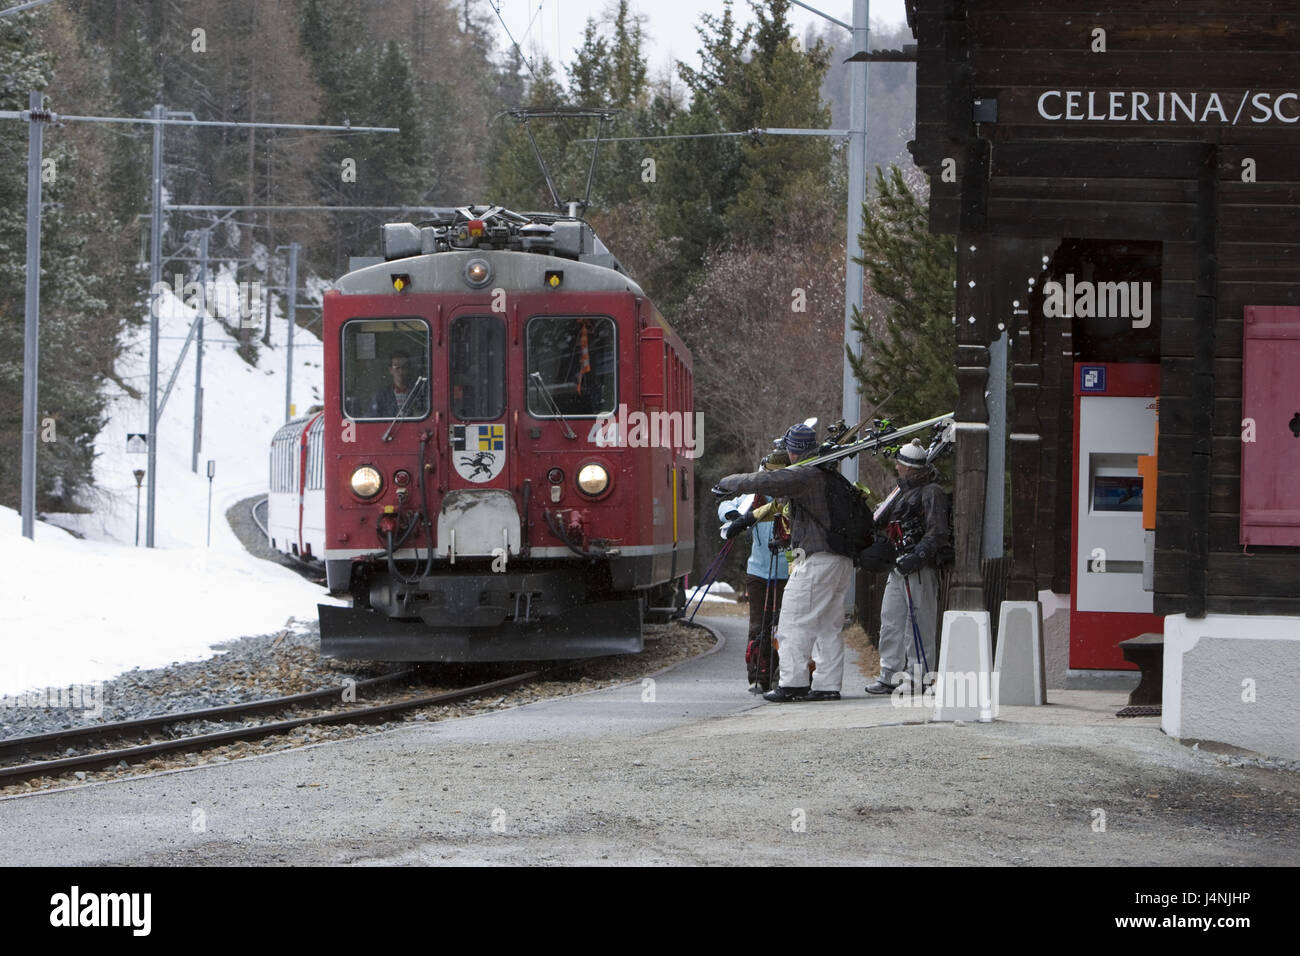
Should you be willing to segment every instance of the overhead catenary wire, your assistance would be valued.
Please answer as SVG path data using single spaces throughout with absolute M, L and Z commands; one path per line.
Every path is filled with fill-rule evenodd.
M 519 43 L 515 40 L 500 11 L 500 0 L 488 4 L 493 10 L 519 56 L 521 60 L 528 69 L 534 80 L 537 84 L 541 82 L 536 73 L 529 59 L 524 55 Z
M 746 131 L 687 134 L 668 134 L 622 137 L 601 137 L 600 142 L 618 142 L 658 140 L 737 137 L 767 135 L 792 135 L 846 137 L 850 135 L 852 131 L 844 129 L 831 129 L 827 130 L 791 128 L 754 128 Z M 574 141 L 578 143 L 594 142 L 594 139 L 582 139 Z
M 336 125 L 331 125 L 206 121 L 194 119 L 159 118 L 153 117 L 111 117 L 53 113 L 53 124 L 58 124 L 66 121 L 153 126 L 183 126 L 231 128 L 309 130 L 330 131 L 342 135 L 351 133 L 400 132 L 399 128 L 389 127 L 346 126 L 342 129 Z M 13 119 L 28 121 L 31 111 L 1 110 L 0 119 Z
M 0 10 L 0 17 L 18 13 L 41 6 L 52 0 L 30 0 L 29 2 L 17 5 L 8 9 Z
M 160 285 L 162 263 L 163 174 L 162 133 L 166 126 L 323 131 L 338 133 L 400 133 L 400 128 L 226 121 L 201 121 L 188 111 L 168 111 L 158 102 L 146 117 L 98 116 L 58 113 L 46 107 L 43 93 L 30 91 L 28 110 L 0 110 L 0 120 L 16 120 L 29 124 L 28 162 L 27 287 L 25 298 L 21 494 L 24 537 L 33 538 L 36 495 L 35 411 L 38 392 L 38 381 L 41 202 L 41 169 L 44 125 L 59 126 L 66 122 L 80 122 L 152 126 L 152 150 L 149 279 L 151 296 Z M 149 386 L 146 472 L 148 476 L 146 546 L 154 547 L 157 433 L 160 405 L 157 398 L 159 321 L 155 310 L 151 308 L 149 360 Z

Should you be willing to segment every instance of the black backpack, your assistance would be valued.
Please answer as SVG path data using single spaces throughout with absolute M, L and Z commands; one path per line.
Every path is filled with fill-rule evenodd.
M 830 520 L 829 526 L 823 526 L 829 549 L 834 553 L 853 558 L 856 562 L 859 554 L 872 543 L 874 526 L 873 512 L 864 494 L 853 484 L 836 471 L 825 470 L 827 503 Z

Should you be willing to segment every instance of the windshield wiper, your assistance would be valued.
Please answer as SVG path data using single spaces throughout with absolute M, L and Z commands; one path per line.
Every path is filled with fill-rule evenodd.
M 427 383 L 427 378 L 423 376 L 419 376 L 413 386 L 408 392 L 401 406 L 392 420 L 381 440 L 387 442 L 391 440 L 391 433 L 398 422 L 405 414 L 407 407 L 423 385 Z
M 568 424 L 552 395 L 550 389 L 543 380 L 540 372 L 533 372 L 530 377 L 535 380 L 555 416 L 559 419 L 563 427 L 565 436 L 570 439 L 576 439 L 576 434 Z

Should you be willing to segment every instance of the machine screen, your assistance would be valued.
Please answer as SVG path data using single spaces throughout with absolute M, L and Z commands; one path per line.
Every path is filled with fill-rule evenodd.
M 1139 475 L 1094 475 L 1092 490 L 1092 512 L 1141 512 L 1143 507 L 1143 481 Z

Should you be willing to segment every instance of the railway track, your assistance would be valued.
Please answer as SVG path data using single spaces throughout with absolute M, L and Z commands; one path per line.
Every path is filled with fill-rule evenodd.
M 242 502 L 237 507 L 247 506 L 247 513 L 260 534 L 259 543 L 265 547 L 262 551 L 257 550 L 240 532 L 232 518 L 231 525 L 247 550 L 266 560 L 272 560 L 294 571 L 307 580 L 315 584 L 324 586 L 326 582 L 324 567 L 319 561 L 309 560 L 270 548 L 268 543 L 270 539 L 267 523 L 259 516 L 259 510 L 265 511 L 269 503 L 269 497 L 264 494 L 253 499 Z
M 0 767 L 0 787 L 43 777 L 150 759 L 165 754 L 200 751 L 239 741 L 248 741 L 285 733 L 308 724 L 323 725 L 381 720 L 411 710 L 461 700 L 495 690 L 516 686 L 542 675 L 542 670 L 536 670 L 451 691 L 368 706 L 357 706 L 197 735 L 184 735 L 131 746 L 22 763 L 15 763 Z M 323 703 L 340 698 L 340 688 L 334 688 L 196 711 L 158 716 L 0 741 L 0 762 L 40 754 L 64 752 L 67 748 L 167 733 L 172 726 L 198 721 L 226 721 Z M 414 671 L 404 671 L 356 682 L 353 688 L 359 692 L 410 677 Z

